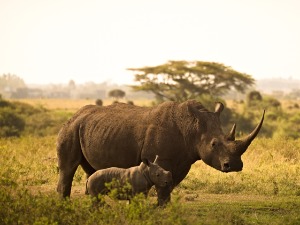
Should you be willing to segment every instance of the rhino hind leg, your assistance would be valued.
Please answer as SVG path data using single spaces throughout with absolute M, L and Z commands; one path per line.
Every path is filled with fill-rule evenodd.
M 84 157 L 82 157 L 82 159 L 80 163 L 80 164 L 87 176 L 88 177 L 93 174 L 96 170 L 90 165 Z
M 83 156 L 81 163 L 80 164 L 84 171 L 85 171 L 86 175 L 86 179 L 87 179 L 96 171 L 87 161 Z M 87 189 L 86 187 L 85 194 L 87 195 L 89 194 Z

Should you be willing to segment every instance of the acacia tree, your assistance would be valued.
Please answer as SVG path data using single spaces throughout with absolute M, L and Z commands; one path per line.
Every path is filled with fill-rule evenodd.
M 243 93 L 247 87 L 254 84 L 254 79 L 249 75 L 235 71 L 231 68 L 220 63 L 200 61 L 170 61 L 165 64 L 151 67 L 133 68 L 129 68 L 128 70 L 135 72 L 135 81 L 139 83 L 139 85 L 132 85 L 133 90 L 138 91 L 145 91 L 154 93 L 158 101 L 169 100 L 184 101 L 188 99 L 196 98 L 202 95 L 219 96 L 226 94 L 229 90 L 233 89 Z
M 115 98 L 117 102 L 119 99 L 119 98 L 123 98 L 126 94 L 123 90 L 119 89 L 114 89 L 110 91 L 109 90 L 108 96 L 111 97 Z

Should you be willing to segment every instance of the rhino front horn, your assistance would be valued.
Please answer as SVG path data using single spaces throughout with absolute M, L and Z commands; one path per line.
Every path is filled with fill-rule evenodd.
M 237 149 L 241 155 L 246 151 L 248 147 L 255 138 L 259 132 L 262 126 L 264 119 L 265 111 L 264 109 L 262 117 L 259 124 L 256 127 L 248 136 L 240 140 L 236 141 L 237 143 Z

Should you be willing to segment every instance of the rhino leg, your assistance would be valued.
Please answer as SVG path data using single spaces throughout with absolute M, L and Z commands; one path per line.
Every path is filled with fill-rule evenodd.
M 69 168 L 66 170 L 60 168 L 59 173 L 59 179 L 57 187 L 57 191 L 60 195 L 60 196 L 64 198 L 69 197 L 70 197 L 71 192 L 72 182 L 73 178 L 78 166 L 77 167 L 70 169 L 72 168 Z
M 86 179 L 87 179 L 96 171 L 87 161 L 84 157 L 83 158 L 80 165 L 81 165 L 81 166 L 85 172 L 86 174 Z M 87 189 L 86 187 L 85 194 L 87 195 L 89 194 Z
M 59 173 L 59 178 L 57 187 L 57 191 L 60 195 L 60 196 L 64 198 L 70 196 L 73 178 L 76 171 L 78 167 L 81 163 L 83 156 L 79 143 L 78 139 L 74 138 L 74 139 L 68 137 L 64 135 L 58 137 L 57 148 L 58 165 Z

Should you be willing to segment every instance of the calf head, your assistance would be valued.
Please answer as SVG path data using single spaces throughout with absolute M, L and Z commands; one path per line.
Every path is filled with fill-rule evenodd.
M 157 164 L 158 156 L 157 154 L 156 157 L 153 163 L 146 159 L 142 162 L 147 165 L 149 172 L 149 179 L 153 182 L 155 186 L 160 187 L 165 187 L 171 185 L 173 180 L 172 179 L 172 173 L 168 171 L 165 170 Z
M 200 121 L 198 133 L 196 139 L 197 139 L 196 143 L 197 155 L 207 164 L 218 170 L 224 172 L 241 171 L 243 167 L 243 163 L 241 159 L 242 154 L 246 151 L 248 147 L 257 135 L 259 132 L 263 123 L 265 110 L 259 123 L 253 131 L 246 137 L 240 140 L 235 140 L 235 133 L 236 125 L 234 124 L 229 134 L 224 134 L 221 128 L 220 119 L 220 114 L 224 107 L 222 103 L 217 103 L 215 110 L 215 112 L 201 111 L 198 110 L 197 114 L 198 116 L 197 120 Z

